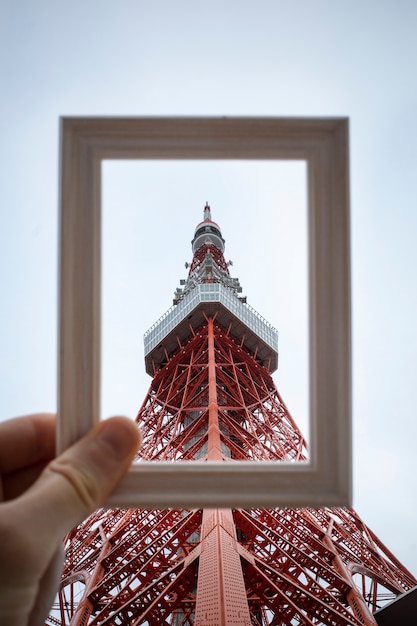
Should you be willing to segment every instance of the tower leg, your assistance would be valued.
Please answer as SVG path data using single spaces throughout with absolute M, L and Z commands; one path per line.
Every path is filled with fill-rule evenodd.
M 334 545 L 331 538 L 331 529 L 334 523 L 332 522 L 326 534 L 323 538 L 325 542 L 335 555 L 334 557 L 333 564 L 335 568 L 348 582 L 351 587 L 351 591 L 348 593 L 347 598 L 349 604 L 354 614 L 359 620 L 359 621 L 367 626 L 377 626 L 377 622 L 370 611 L 361 593 L 356 588 L 352 577 L 349 571 L 345 566 Z
M 250 626 L 251 622 L 246 592 L 237 544 L 235 528 L 231 509 L 212 510 L 208 509 L 203 511 L 201 552 L 199 566 L 195 626 Z
M 93 608 L 92 602 L 89 598 L 90 592 L 102 577 L 104 574 L 104 569 L 102 565 L 102 560 L 108 552 L 110 545 L 102 527 L 100 527 L 100 533 L 103 543 L 101 551 L 94 568 L 86 585 L 83 596 L 72 619 L 71 618 L 70 626 L 85 626 L 88 624 Z

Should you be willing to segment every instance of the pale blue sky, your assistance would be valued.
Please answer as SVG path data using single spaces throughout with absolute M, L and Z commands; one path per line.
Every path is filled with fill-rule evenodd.
M 417 45 L 417 6 L 414 1 L 288 2 L 274 1 L 151 2 L 82 0 L 15 2 L 3 0 L 0 6 L 0 36 L 2 217 L 0 279 L 2 299 L 0 335 L 0 361 L 1 419 L 31 411 L 56 409 L 56 362 L 58 117 L 64 115 L 230 115 L 349 116 L 351 121 L 351 158 L 354 424 L 354 507 L 391 550 L 417 575 L 417 544 L 414 521 L 417 513 L 416 404 L 417 299 L 415 269 L 417 265 L 416 161 Z M 173 291 L 185 274 L 184 261 L 190 260 L 190 241 L 207 199 L 226 239 L 226 256 L 234 261 L 232 274 L 239 277 L 251 304 L 280 331 L 280 368 L 289 367 L 297 348 L 287 336 L 301 332 L 287 327 L 283 310 L 288 308 L 284 289 L 298 282 L 294 251 L 286 253 L 286 262 L 274 260 L 295 227 L 284 215 L 300 195 L 287 172 L 290 185 L 279 199 L 271 189 L 271 211 L 275 226 L 255 233 L 257 206 L 241 205 L 241 190 L 221 183 L 223 174 L 184 174 L 184 188 L 164 181 L 150 198 L 137 170 L 118 171 L 108 166 L 105 187 L 111 212 L 119 199 L 121 212 L 132 212 L 132 202 L 142 202 L 141 210 L 152 203 L 152 220 L 134 224 L 126 240 L 128 267 L 157 273 L 152 284 L 139 277 L 133 286 L 127 270 L 119 284 L 122 302 L 127 292 L 146 299 L 146 316 L 126 322 L 138 351 L 138 362 L 130 354 L 125 363 L 142 368 L 141 335 L 170 306 Z M 298 423 L 297 384 L 282 371 L 275 380 Z M 160 261 L 133 255 L 135 244 L 144 253 L 144 230 L 159 229 L 155 247 Z M 139 373 L 135 412 L 142 402 L 147 382 Z M 250 200 L 268 207 L 268 194 L 245 193 Z M 173 221 L 172 208 L 184 207 Z M 127 366 L 126 379 L 135 380 Z M 300 294 L 289 297 L 295 303 Z

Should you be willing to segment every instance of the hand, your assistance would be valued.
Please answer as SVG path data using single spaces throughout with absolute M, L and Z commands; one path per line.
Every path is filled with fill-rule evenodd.
M 44 623 L 57 591 L 63 564 L 62 539 L 69 531 L 103 503 L 127 470 L 141 443 L 141 435 L 136 425 L 126 418 L 116 417 L 100 422 L 88 434 L 54 460 L 55 418 L 49 414 L 36 414 L 7 421 L 0 424 L 0 623 L 9 626 L 39 626 Z

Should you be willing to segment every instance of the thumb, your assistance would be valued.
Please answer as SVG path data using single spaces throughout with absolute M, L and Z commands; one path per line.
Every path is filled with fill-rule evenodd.
M 60 540 L 69 531 L 103 503 L 127 471 L 141 443 L 141 435 L 136 424 L 126 418 L 116 417 L 98 423 L 87 434 L 48 465 L 38 480 L 26 494 L 26 504 L 31 510 L 32 517 L 37 511 L 43 520 L 43 529 L 52 537 Z M 32 507 L 28 499 L 32 500 Z

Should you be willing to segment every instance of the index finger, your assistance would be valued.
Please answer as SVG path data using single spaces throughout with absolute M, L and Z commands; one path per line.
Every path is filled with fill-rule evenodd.
M 30 466 L 38 462 L 51 460 L 55 455 L 55 414 L 40 413 L 14 418 L 0 423 L 0 473 L 7 473 Z

